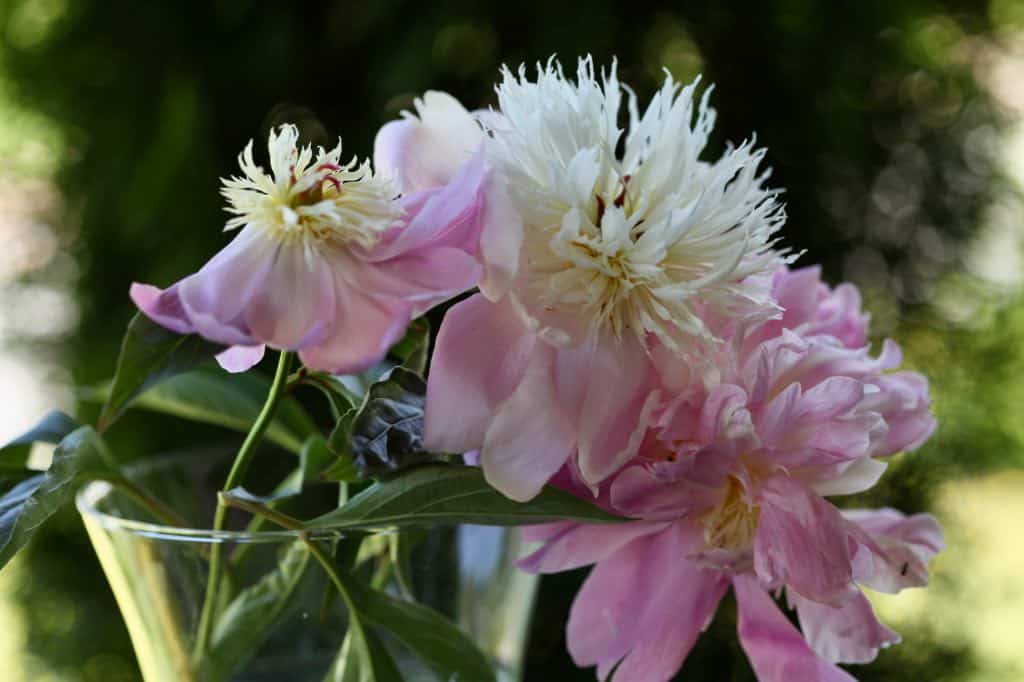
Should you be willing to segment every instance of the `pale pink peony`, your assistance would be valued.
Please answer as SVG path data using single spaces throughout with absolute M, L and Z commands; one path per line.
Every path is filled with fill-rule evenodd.
M 941 531 L 929 515 L 904 516 L 892 510 L 839 512 L 823 496 L 861 492 L 874 484 L 886 466 L 875 458 L 920 445 L 934 430 L 925 379 L 910 372 L 885 373 L 900 364 L 899 348 L 889 341 L 875 358 L 864 345 L 865 321 L 852 286 L 829 290 L 820 283 L 817 269 L 777 272 L 772 291 L 786 311 L 781 322 L 770 321 L 747 331 L 740 328 L 716 356 L 714 376 L 687 377 L 688 372 L 667 362 L 661 367 L 674 395 L 659 405 L 638 456 L 602 486 L 599 502 L 611 510 L 640 520 L 615 526 L 554 525 L 531 530 L 527 535 L 545 545 L 522 563 L 529 571 L 550 572 L 597 564 L 574 602 L 568 628 L 569 651 L 580 666 L 596 665 L 602 679 L 622 660 L 612 680 L 655 682 L 673 677 L 730 585 L 737 595 L 740 640 L 761 682 L 853 679 L 833 663 L 864 663 L 899 637 L 877 621 L 860 585 L 890 593 L 927 583 L 927 561 L 943 547 Z M 768 593 L 784 589 L 801 622 L 802 636 L 777 609 Z M 591 495 L 570 468 L 558 480 L 581 495 Z
M 450 172 L 431 186 L 404 188 L 382 173 L 371 170 L 368 163 L 340 162 L 340 145 L 329 151 L 297 147 L 298 131 L 294 126 L 283 126 L 269 135 L 270 173 L 254 163 L 251 141 L 239 158 L 244 176 L 223 181 L 230 214 L 227 229 L 241 228 L 237 236 L 203 268 L 162 291 L 149 285 L 133 284 L 131 298 L 147 316 L 175 332 L 196 334 L 231 347 L 217 358 L 229 371 L 245 371 L 262 357 L 264 346 L 297 351 L 306 367 L 340 373 L 356 372 L 377 363 L 402 335 L 410 319 L 438 303 L 475 285 L 482 272 L 476 257 L 481 232 L 492 213 L 485 198 L 490 177 L 481 158 L 470 153 L 449 155 Z
M 786 257 L 772 247 L 784 214 L 759 165 L 764 154 L 748 141 L 711 160 L 701 158 L 716 116 L 707 99 L 696 96 L 696 83 L 683 87 L 669 78 L 644 112 L 617 79 L 614 67 L 597 77 L 591 59 L 582 59 L 572 82 L 554 60 L 538 69 L 535 81 L 506 70 L 498 92 L 500 109 L 483 117 L 489 134 L 483 143 L 486 159 L 507 183 L 507 194 L 523 222 L 502 232 L 499 252 L 516 256 L 503 299 L 488 290 L 450 309 L 440 329 L 428 383 L 424 436 L 428 448 L 456 452 L 477 450 L 488 482 L 516 501 L 530 499 L 568 460 L 589 487 L 594 489 L 636 455 L 656 399 L 652 347 L 659 347 L 676 359 L 706 355 L 722 342 L 700 312 L 749 323 L 779 315 L 765 282 Z M 409 176 L 433 178 L 419 163 L 404 158 Z M 629 130 L 618 128 L 622 109 L 628 112 Z M 481 250 L 487 252 L 489 238 L 483 235 Z

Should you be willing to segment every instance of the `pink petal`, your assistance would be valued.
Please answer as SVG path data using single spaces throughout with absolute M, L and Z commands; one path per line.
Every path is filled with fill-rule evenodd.
M 820 281 L 821 270 L 819 265 L 791 270 L 781 268 L 773 278 L 773 295 L 784 310 L 781 324 L 783 328 L 795 329 L 814 320 L 822 297 L 825 293 L 826 288 Z
M 862 593 L 858 592 L 849 602 L 838 608 L 818 603 L 792 593 L 790 598 L 797 611 L 801 628 L 805 638 L 815 652 L 822 658 L 832 663 L 869 663 L 875 659 L 879 650 L 900 642 L 900 636 L 877 620 L 870 602 Z
M 330 335 L 317 344 L 302 348 L 299 352 L 300 359 L 308 368 L 339 374 L 355 373 L 371 367 L 382 360 L 391 346 L 401 338 L 410 320 L 410 308 L 405 304 L 370 297 L 344 283 L 339 283 L 335 288 L 336 306 L 336 318 Z
M 740 641 L 760 682 L 856 682 L 855 678 L 839 668 L 819 658 L 810 647 L 804 638 L 781 612 L 767 593 L 762 589 L 753 576 L 740 575 L 733 578 L 733 585 L 736 597 L 739 622 L 738 626 Z
M 885 438 L 876 444 L 874 456 L 883 456 L 919 448 L 934 432 L 938 423 L 931 412 L 928 382 L 924 376 L 914 372 L 899 372 L 875 378 L 871 383 L 878 391 L 868 396 L 865 402 L 865 409 L 872 409 L 882 414 L 888 427 Z
M 245 318 L 254 335 L 262 341 L 276 348 L 295 350 L 320 343 L 332 330 L 337 312 L 336 288 L 332 269 L 345 266 L 346 262 L 327 262 L 319 253 L 308 258 L 305 249 L 297 246 L 283 246 L 278 249 L 272 267 L 258 290 L 253 293 L 246 307 Z
M 598 665 L 598 677 L 604 679 L 619 660 L 624 658 L 613 679 L 617 682 L 661 682 L 669 679 L 677 672 L 699 634 L 709 623 L 716 607 L 728 584 L 720 575 L 680 559 L 688 553 L 696 541 L 696 530 L 684 524 L 674 524 L 662 532 L 634 540 L 594 568 L 573 603 L 567 631 L 569 649 L 574 661 L 581 666 Z
M 508 193 L 504 179 L 493 171 L 488 177 L 484 186 L 484 203 L 482 208 L 479 251 L 481 260 L 484 266 L 484 276 L 479 285 L 481 292 L 491 300 L 499 300 L 511 286 L 518 268 L 523 234 L 522 220 Z
M 633 522 L 613 524 L 576 524 L 564 529 L 556 536 L 548 538 L 545 545 L 517 563 L 520 568 L 532 573 L 554 573 L 592 564 L 602 561 L 636 538 L 656 533 L 666 528 L 668 524 L 656 523 Z
M 837 605 L 842 604 L 851 596 L 852 570 L 846 523 L 838 510 L 799 483 L 785 476 L 776 476 L 763 482 L 757 494 L 760 507 L 760 514 L 754 548 L 754 567 L 759 578 L 772 589 L 785 585 L 814 601 Z
M 820 496 L 847 495 L 859 493 L 869 489 L 875 485 L 888 466 L 884 463 L 866 456 L 848 463 L 840 464 L 837 470 L 819 479 L 810 481 L 813 490 Z
M 652 466 L 630 466 L 614 477 L 611 486 L 611 503 L 614 509 L 628 516 L 636 516 L 648 519 L 673 519 L 704 509 L 717 501 L 720 493 L 715 489 L 697 484 L 684 477 L 662 477 Z
M 256 228 L 245 227 L 234 239 L 195 274 L 179 282 L 179 296 L 184 311 L 198 333 L 208 339 L 228 345 L 255 345 L 264 340 L 257 338 L 249 327 L 246 312 L 251 301 L 266 285 L 266 280 L 274 266 L 281 245 L 262 235 Z
M 493 304 L 477 294 L 453 306 L 446 314 L 440 328 L 433 353 L 428 381 L 424 422 L 424 441 L 427 449 L 457 453 L 477 449 L 483 446 L 488 425 L 501 404 L 509 398 L 523 377 L 535 340 L 522 325 L 514 311 L 506 304 Z
M 240 373 L 246 371 L 260 362 L 264 356 L 266 346 L 261 344 L 253 346 L 231 346 L 214 357 L 218 363 L 225 370 L 232 373 Z
M 579 469 L 584 481 L 595 486 L 619 469 L 636 454 L 653 407 L 649 401 L 651 368 L 645 351 L 635 339 L 618 341 L 609 337 L 604 337 L 593 342 L 587 341 L 582 346 L 558 350 L 558 381 L 559 401 L 578 416 Z
M 451 246 L 475 255 L 480 235 L 481 224 L 479 218 L 483 205 L 482 188 L 487 176 L 482 153 L 478 153 L 468 159 L 449 183 L 436 189 L 404 197 L 401 202 L 405 215 L 400 225 L 388 233 L 388 237 L 366 254 L 367 261 L 378 262 L 394 258 L 415 250 L 428 247 Z
M 173 285 L 167 289 L 162 291 L 156 287 L 133 282 L 130 288 L 130 297 L 139 309 L 150 319 L 163 327 L 180 334 L 190 334 L 195 332 L 194 326 L 188 318 L 181 303 L 178 293 L 178 284 Z
M 650 554 L 653 538 L 646 536 L 635 540 L 594 567 L 573 600 L 566 631 L 569 654 L 579 667 L 598 666 L 598 677 L 604 680 L 612 667 L 634 646 L 644 602 L 648 591 L 649 574 L 653 567 L 647 559 Z
M 487 430 L 481 450 L 481 465 L 488 483 L 513 500 L 525 501 L 534 497 L 548 480 L 559 470 L 572 453 L 576 440 L 572 424 L 556 400 L 553 374 L 554 350 L 543 344 L 536 344 L 532 355 L 521 380 L 512 395 L 501 405 Z
M 545 542 L 553 539 L 576 527 L 578 524 L 571 521 L 556 522 L 527 526 L 523 526 L 519 528 L 521 538 L 526 542 L 530 543 Z
M 838 285 L 831 294 L 820 303 L 816 321 L 812 328 L 813 333 L 826 334 L 838 338 L 846 348 L 860 348 L 866 344 L 869 315 L 861 311 L 861 297 L 858 289 L 853 284 L 846 283 Z
M 443 185 L 450 181 L 459 167 L 483 142 L 483 133 L 472 117 L 456 99 L 444 92 L 428 91 L 416 104 L 419 120 L 407 114 L 407 118 L 387 124 L 378 132 L 374 147 L 374 163 L 377 170 L 398 179 L 403 192 L 412 192 Z
M 412 304 L 414 318 L 437 304 L 473 287 L 479 279 L 481 268 L 473 256 L 461 250 L 451 247 L 439 247 L 415 251 L 382 263 L 366 264 L 358 268 L 360 285 L 365 291 L 371 291 L 374 295 L 402 300 Z
M 700 635 L 711 622 L 718 604 L 730 585 L 728 579 L 716 571 L 707 570 L 690 561 L 680 561 L 678 557 L 693 548 L 693 540 L 683 524 L 676 524 L 669 530 L 656 537 L 651 546 L 652 576 L 646 587 L 649 591 L 646 607 L 639 615 L 637 641 L 616 670 L 613 678 L 613 682 L 666 682 L 677 673 Z
M 843 517 L 859 531 L 853 535 L 854 552 L 854 578 L 858 583 L 886 593 L 895 593 L 905 588 L 923 586 L 928 584 L 928 564 L 933 556 L 945 548 L 943 534 L 935 518 L 928 514 L 917 514 L 908 517 L 893 509 L 875 510 L 843 510 Z

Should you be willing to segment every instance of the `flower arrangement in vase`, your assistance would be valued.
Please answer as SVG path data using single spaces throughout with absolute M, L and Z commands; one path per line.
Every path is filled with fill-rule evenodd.
M 827 498 L 866 491 L 880 479 L 892 454 L 917 448 L 935 429 L 925 377 L 900 369 L 900 348 L 890 340 L 874 355 L 856 287 L 825 285 L 817 267 L 791 267 L 797 257 L 778 243 L 785 212 L 753 139 L 709 159 L 705 150 L 716 119 L 708 88 L 667 79 L 644 109 L 612 64 L 599 74 L 588 57 L 570 79 L 556 61 L 502 73 L 496 109 L 472 113 L 446 93 L 428 91 L 403 118 L 380 128 L 371 163 L 303 145 L 294 125 L 270 130 L 265 165 L 249 143 L 238 158 L 242 174 L 222 181 L 232 240 L 199 270 L 164 289 L 134 283 L 129 294 L 141 312 L 131 321 L 95 427 L 56 412 L 0 451 L 4 485 L 0 508 L 0 561 L 6 563 L 54 511 L 75 497 L 122 609 L 147 682 L 184 679 L 465 680 L 516 679 L 535 575 L 593 565 L 566 623 L 572 660 L 615 682 L 663 682 L 673 677 L 728 590 L 736 594 L 740 642 L 761 682 L 853 679 L 838 663 L 866 663 L 900 636 L 877 621 L 862 586 L 888 593 L 927 584 L 929 559 L 943 548 L 942 533 L 930 515 L 836 508 Z M 102 436 L 133 405 L 245 431 L 243 443 L 221 472 L 212 454 L 124 467 Z M 291 393 L 303 388 L 325 400 L 331 421 L 316 424 Z M 28 450 L 35 441 L 57 445 L 46 471 L 28 469 Z M 433 340 L 424 313 L 454 299 Z M 249 372 L 269 351 L 278 353 L 272 380 Z M 293 453 L 277 475 L 261 443 Z M 774 600 L 781 596 L 797 614 L 799 630 Z

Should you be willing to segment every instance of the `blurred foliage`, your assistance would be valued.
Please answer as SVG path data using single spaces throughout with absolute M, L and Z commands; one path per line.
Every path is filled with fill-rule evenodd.
M 914 510 L 926 508 L 936 483 L 1022 463 L 1022 390 L 1016 379 L 1024 369 L 1024 307 L 999 300 L 962 273 L 965 255 L 994 199 L 1009 191 L 996 159 L 1008 115 L 977 78 L 981 47 L 1024 26 L 1024 4 L 1008 0 L 864 0 L 855 3 L 794 0 L 760 3 L 695 0 L 671 8 L 601 0 L 585 3 L 366 2 L 285 3 L 248 0 L 133 2 L 126 0 L 0 0 L 0 115 L 0 155 L 17 135 L 31 135 L 49 152 L 11 161 L 11 169 L 52 174 L 65 202 L 58 229 L 76 264 L 80 326 L 61 352 L 77 384 L 90 385 L 110 375 L 122 331 L 132 312 L 126 289 L 132 280 L 166 284 L 194 269 L 226 241 L 217 179 L 236 170 L 235 156 L 249 138 L 264 139 L 269 125 L 295 121 L 315 143 L 344 136 L 347 153 L 367 154 L 376 129 L 428 88 L 449 90 L 471 107 L 491 105 L 498 66 L 592 53 L 600 65 L 617 56 L 621 76 L 645 99 L 661 80 L 663 66 L 683 80 L 700 73 L 717 88 L 712 101 L 719 111 L 717 146 L 757 132 L 788 205 L 785 243 L 807 251 L 802 262 L 822 262 L 829 280 L 850 279 L 862 285 L 877 333 L 895 335 L 905 346 L 912 364 L 933 378 L 942 430 L 925 450 L 896 460 L 882 486 L 862 500 Z M 65 680 L 133 680 L 137 674 L 118 614 L 76 519 L 69 515 L 33 546 L 17 596 L 26 606 L 28 651 Z M 910 665 L 919 679 L 962 680 L 976 665 L 970 650 L 940 639 L 923 623 L 903 632 L 908 644 L 883 653 L 876 664 L 856 671 L 863 680 L 903 680 Z M 528 662 L 527 680 L 590 680 L 593 673 L 575 670 L 565 653 L 562 625 L 582 572 L 544 579 Z M 735 640 L 733 607 L 729 601 L 684 668 L 686 680 L 751 680 L 751 674 Z M 186 427 L 158 416 L 132 414 L 112 432 L 116 450 L 125 455 L 229 436 L 208 427 Z M 937 304 L 946 289 L 983 301 L 971 324 L 950 321 Z

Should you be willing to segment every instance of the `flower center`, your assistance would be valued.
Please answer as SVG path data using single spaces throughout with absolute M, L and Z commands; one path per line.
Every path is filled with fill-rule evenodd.
M 378 241 L 382 233 L 394 225 L 402 213 L 395 201 L 396 193 L 390 181 L 375 177 L 367 161 L 359 165 L 355 159 L 346 164 L 340 163 L 341 144 L 328 151 L 320 148 L 315 159 L 311 147 L 297 148 L 298 130 L 293 126 L 282 126 L 277 132 L 271 131 L 268 147 L 271 161 L 270 175 L 253 161 L 251 141 L 238 159 L 244 176 L 224 180 L 222 192 L 228 202 L 227 210 L 234 215 L 227 223 L 227 229 L 251 226 L 283 244 L 315 247 L 355 243 L 368 248 Z
M 738 551 L 749 549 L 752 545 L 759 520 L 759 508 L 749 500 L 744 486 L 735 476 L 729 476 L 725 496 L 720 504 L 703 515 L 702 520 L 705 544 L 708 548 Z

